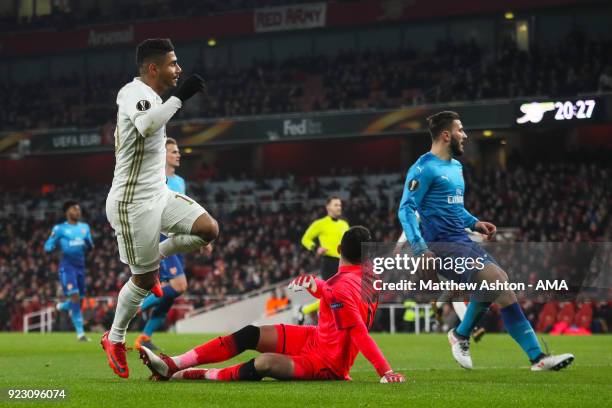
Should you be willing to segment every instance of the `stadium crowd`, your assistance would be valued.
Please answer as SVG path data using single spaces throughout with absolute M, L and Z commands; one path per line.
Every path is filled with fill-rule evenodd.
M 207 94 L 180 111 L 178 117 L 184 119 L 195 117 L 208 118 L 298 112 L 399 107 L 416 103 L 431 103 L 531 96 L 561 96 L 587 92 L 610 91 L 612 87 L 612 58 L 607 51 L 612 45 L 611 41 L 589 40 L 577 30 L 555 46 L 543 48 L 534 47 L 528 52 L 520 51 L 513 42 L 505 42 L 494 55 L 489 55 L 474 41 L 459 43 L 448 40 L 440 41 L 432 53 L 420 53 L 411 49 L 364 51 L 344 51 L 335 56 L 302 56 L 280 61 L 256 61 L 248 68 L 206 68 L 200 61 L 193 67 L 184 67 L 187 72 L 202 72 L 207 82 Z M 102 74 L 73 73 L 64 77 L 31 82 L 15 86 L 13 82 L 0 81 L 0 92 L 7 96 L 0 116 L 1 130 L 17 130 L 56 127 L 95 127 L 114 122 L 116 114 L 115 98 L 118 88 L 132 79 L 134 73 L 124 72 Z
M 404 174 L 396 173 L 381 175 L 341 175 L 301 178 L 222 179 L 218 177 L 204 184 L 190 184 L 190 194 L 209 209 L 220 222 L 221 232 L 211 258 L 198 253 L 186 256 L 186 270 L 190 281 L 189 294 L 196 307 L 208 305 L 251 290 L 265 287 L 301 273 L 316 271 L 318 267 L 313 255 L 299 245 L 300 238 L 308 223 L 321 215 L 325 198 L 332 194 L 338 194 L 344 201 L 344 214 L 350 223 L 369 226 L 377 242 L 395 242 L 401 233 L 396 212 L 403 186 Z M 119 261 L 115 239 L 106 218 L 103 205 L 108 186 L 63 185 L 41 191 L 22 190 L 0 195 L 0 318 L 0 330 L 20 330 L 23 314 L 53 302 L 61 292 L 57 277 L 58 255 L 43 253 L 43 244 L 54 224 L 62 221 L 61 204 L 69 198 L 79 200 L 84 211 L 84 219 L 92 228 L 95 247 L 88 255 L 86 284 L 89 296 L 107 296 L 111 301 L 129 275 L 129 269 Z M 612 194 L 607 184 L 612 172 L 610 163 L 578 162 L 516 166 L 507 170 L 476 172 L 466 165 L 467 192 L 466 207 L 481 218 L 494 221 L 498 226 L 516 228 L 515 239 L 520 241 L 601 242 L 611 235 Z M 90 319 L 90 326 L 102 324 L 112 316 L 111 305 L 106 304 L 85 313 Z M 390 297 L 386 301 L 399 301 Z
M 321 0 L 231 0 L 224 1 L 204 0 L 196 2 L 185 0 L 131 0 L 118 2 L 107 2 L 102 6 L 98 2 L 90 3 L 59 1 L 52 2 L 52 8 L 49 14 L 26 16 L 19 16 L 14 13 L 8 12 L 0 16 L 0 26 L 2 32 L 13 31 L 25 31 L 45 29 L 56 31 L 68 30 L 79 26 L 149 20 L 163 20 L 175 18 L 201 16 L 244 11 L 258 8 L 314 2 L 321 2 Z

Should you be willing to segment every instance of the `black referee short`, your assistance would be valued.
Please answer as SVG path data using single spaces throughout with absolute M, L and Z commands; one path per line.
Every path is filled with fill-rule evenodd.
M 323 280 L 327 280 L 337 273 L 339 265 L 339 258 L 327 256 L 321 256 L 321 276 Z

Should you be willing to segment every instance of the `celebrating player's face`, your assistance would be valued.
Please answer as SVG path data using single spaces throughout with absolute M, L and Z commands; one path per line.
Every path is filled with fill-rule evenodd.
M 454 120 L 453 122 L 450 142 L 451 152 L 453 156 L 461 156 L 464 152 L 464 143 L 467 138 L 467 136 L 463 128 L 462 124 L 460 120 Z
M 176 87 L 179 78 L 182 70 L 177 61 L 177 58 L 173 50 L 166 54 L 164 62 L 158 67 L 159 71 L 159 80 L 164 89 Z
M 179 149 L 177 145 L 171 143 L 166 145 L 166 163 L 168 166 L 175 167 L 175 168 L 180 166 L 180 157 L 181 157 Z

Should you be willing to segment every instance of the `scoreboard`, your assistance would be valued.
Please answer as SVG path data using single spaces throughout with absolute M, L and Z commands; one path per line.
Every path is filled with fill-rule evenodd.
M 588 96 L 590 97 L 572 99 L 544 100 L 529 101 L 516 103 L 515 108 L 515 125 L 544 125 L 565 124 L 587 122 L 599 122 L 605 115 L 605 99 L 598 97 Z

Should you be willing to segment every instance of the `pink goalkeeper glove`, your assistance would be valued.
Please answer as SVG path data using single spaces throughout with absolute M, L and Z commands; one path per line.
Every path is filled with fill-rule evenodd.
M 406 381 L 406 380 L 403 374 L 393 372 L 392 370 L 388 370 L 380 379 L 380 383 L 382 384 L 389 383 L 402 383 Z

